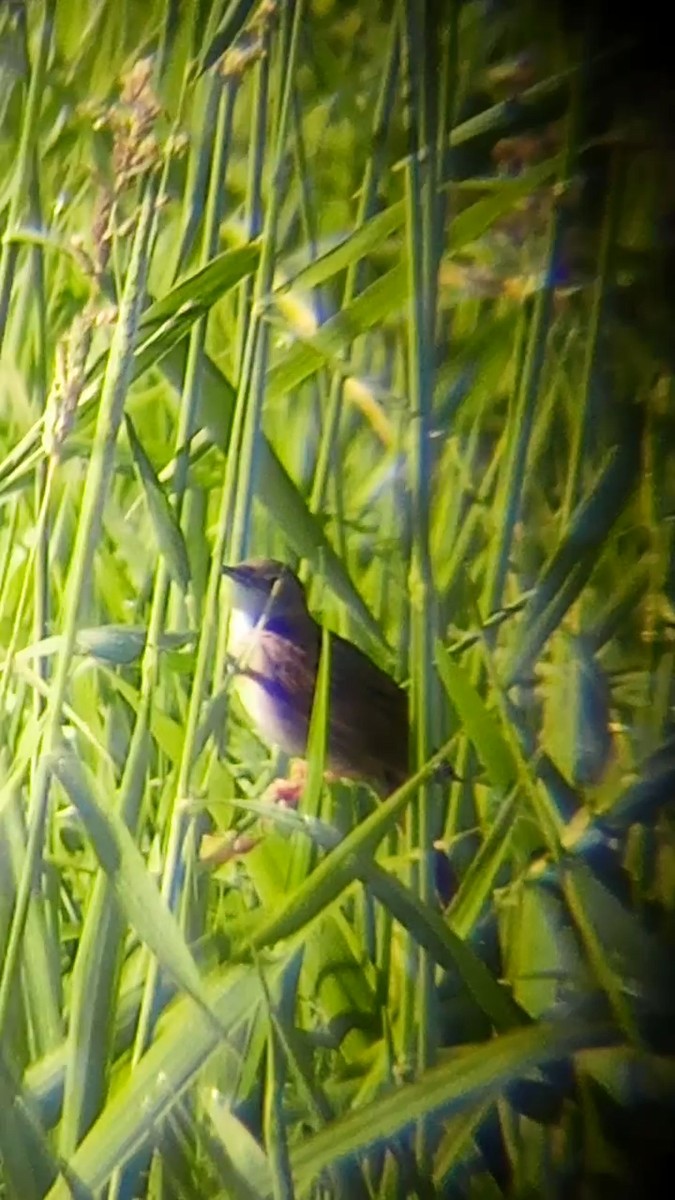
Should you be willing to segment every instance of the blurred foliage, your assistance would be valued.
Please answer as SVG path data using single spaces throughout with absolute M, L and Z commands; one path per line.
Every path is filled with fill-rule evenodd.
M 0 1195 L 11 1197 L 592 1197 L 648 1194 L 672 1161 L 673 1080 L 675 481 L 672 276 L 675 197 L 669 78 L 651 28 L 636 32 L 597 6 L 461 0 L 196 0 L 192 4 L 27 0 L 0 7 L 0 1114 Z M 357 642 L 411 690 L 411 782 L 381 803 L 346 782 L 326 784 L 298 814 L 270 804 L 265 788 L 286 766 L 252 734 L 230 686 L 220 564 L 249 554 L 277 556 L 300 568 L 316 618 Z M 452 896 L 444 908 L 433 887 L 433 861 L 443 861 Z M 330 719 L 323 699 L 315 707 L 317 737 Z M 457 774 L 433 770 L 449 756 Z

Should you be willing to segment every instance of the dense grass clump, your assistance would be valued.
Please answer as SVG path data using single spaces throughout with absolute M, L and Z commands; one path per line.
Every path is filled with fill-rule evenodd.
M 667 126 L 644 86 L 645 50 L 586 14 L 525 3 L 302 0 L 125 4 L 30 0 L 0 9 L 0 1196 L 37 1200 L 67 1197 L 581 1197 L 646 1195 L 672 1153 L 675 884 L 673 691 L 675 458 L 671 287 L 674 178 Z M 410 781 L 377 803 L 366 787 L 322 779 L 330 657 L 327 637 L 313 710 L 306 789 L 298 812 L 270 803 L 268 786 L 288 765 L 257 739 L 235 694 L 220 566 L 250 555 L 278 558 L 300 571 L 315 618 L 362 647 L 410 691 Z M 435 888 L 437 862 L 445 861 L 451 897 L 444 905 Z

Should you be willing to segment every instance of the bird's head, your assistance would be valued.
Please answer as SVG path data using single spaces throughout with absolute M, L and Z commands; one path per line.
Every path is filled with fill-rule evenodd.
M 288 566 L 276 560 L 256 560 L 245 560 L 237 564 L 224 566 L 223 573 L 230 582 L 232 608 L 246 618 L 252 628 L 263 618 L 266 624 L 278 621 L 291 621 L 295 618 L 302 618 L 308 615 L 304 589 L 298 578 Z

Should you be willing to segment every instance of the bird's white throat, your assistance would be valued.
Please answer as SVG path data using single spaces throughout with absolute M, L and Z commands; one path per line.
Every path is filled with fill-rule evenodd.
M 228 641 L 227 645 L 228 651 L 234 658 L 244 654 L 253 634 L 254 624 L 249 615 L 244 610 L 233 607 L 230 614 L 228 632 Z

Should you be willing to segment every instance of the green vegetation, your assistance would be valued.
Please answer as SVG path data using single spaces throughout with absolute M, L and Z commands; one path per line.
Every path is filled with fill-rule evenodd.
M 355 1198 L 646 1195 L 672 1137 L 675 868 L 673 701 L 675 449 L 667 256 L 659 237 L 673 211 L 673 174 L 655 111 L 616 88 L 631 53 L 531 3 L 308 0 L 119 3 L 33 0 L 0 8 L 0 1196 L 34 1200 L 80 1197 Z M 265 801 L 265 789 L 287 766 L 257 741 L 232 691 L 220 566 L 254 553 L 299 565 L 315 616 L 358 643 L 409 687 L 413 717 L 410 782 L 378 804 L 365 788 L 321 781 L 329 654 L 316 692 L 307 793 L 297 813 Z M 445 849 L 454 879 L 448 907 L 436 897 L 432 844 Z M 449 758 L 457 777 L 433 769 Z

